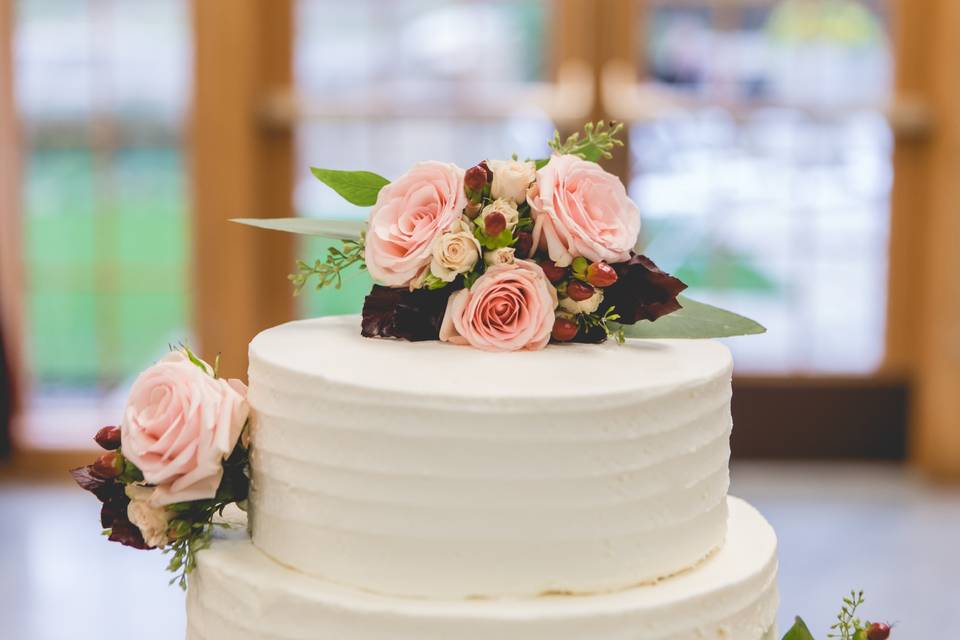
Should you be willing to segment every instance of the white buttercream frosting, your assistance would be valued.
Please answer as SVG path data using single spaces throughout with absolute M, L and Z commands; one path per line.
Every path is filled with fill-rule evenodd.
M 658 583 L 608 594 L 585 596 L 547 596 L 525 599 L 491 599 L 440 601 L 387 597 L 345 587 L 308 576 L 275 563 L 256 549 L 242 533 L 235 540 L 216 540 L 212 547 L 200 553 L 198 569 L 191 575 L 188 599 L 188 640 L 304 640 L 308 638 L 336 638 L 342 640 L 680 640 L 757 640 L 775 637 L 774 621 L 778 600 L 776 585 L 776 536 L 761 515 L 743 501 L 729 497 L 729 535 L 723 548 L 693 569 Z
M 620 589 L 676 573 L 697 563 L 723 544 L 727 519 L 731 355 L 724 346 L 712 341 L 630 341 L 625 345 L 561 345 L 537 352 L 492 353 L 436 342 L 413 343 L 361 338 L 356 316 L 294 322 L 260 333 L 250 345 L 250 402 L 253 409 L 253 478 L 251 504 L 253 543 L 276 561 L 331 582 L 380 593 L 450 599 L 472 596 L 528 596 L 548 592 L 592 593 Z M 345 638 L 383 638 L 374 619 L 363 633 L 342 633 Z M 595 638 L 645 637 L 603 632 Z M 295 637 L 278 632 L 261 637 Z

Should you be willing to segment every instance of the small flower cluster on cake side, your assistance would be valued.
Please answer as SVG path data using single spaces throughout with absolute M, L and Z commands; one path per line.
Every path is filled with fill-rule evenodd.
M 133 384 L 120 426 L 102 427 L 94 439 L 105 452 L 93 463 L 70 471 L 77 483 L 101 500 L 101 524 L 110 540 L 139 549 L 161 548 L 173 554 L 168 568 L 179 575 L 173 579 L 185 587 L 185 578 L 195 565 L 195 553 L 208 544 L 216 516 L 229 504 L 246 501 L 249 484 L 247 473 L 247 443 L 244 437 L 249 415 L 245 386 L 240 380 L 219 378 L 218 367 L 200 360 L 186 347 L 179 347 L 141 374 Z

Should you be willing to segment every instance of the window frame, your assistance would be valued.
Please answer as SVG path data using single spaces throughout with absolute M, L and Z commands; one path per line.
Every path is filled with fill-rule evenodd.
M 932 292 L 960 291 L 960 265 L 948 238 L 957 227 L 960 161 L 949 151 L 960 143 L 960 127 L 949 118 L 931 123 L 930 115 L 960 112 L 960 85 L 948 60 L 960 58 L 960 6 L 950 0 L 935 0 L 935 10 L 908 0 L 890 0 L 895 23 L 896 100 L 891 111 L 896 133 L 885 364 L 868 376 L 778 376 L 736 377 L 734 453 L 753 456 L 877 457 L 902 459 L 909 450 L 922 468 L 942 476 L 960 476 L 960 395 L 960 358 L 942 348 L 956 338 L 955 319 L 960 318 L 960 295 L 937 300 Z M 194 100 L 190 141 L 193 227 L 192 269 L 194 325 L 204 353 L 222 352 L 226 374 L 245 378 L 246 344 L 259 330 L 292 319 L 295 309 L 284 277 L 293 259 L 293 238 L 240 228 L 227 222 L 233 216 L 293 216 L 293 123 L 279 121 L 269 113 L 271 96 L 289 95 L 292 85 L 293 0 L 238 4 L 230 0 L 193 0 L 194 38 Z M 595 98 L 590 118 L 605 118 L 601 82 L 605 65 L 615 59 L 632 59 L 641 4 L 633 0 L 556 0 L 550 27 L 554 73 L 564 61 L 585 61 L 591 70 Z M 8 335 L 21 336 L 22 277 L 20 259 L 5 245 L 0 256 L 5 298 L 3 322 Z M 19 199 L 10 188 L 0 190 L 0 230 L 5 237 L 18 237 Z M 0 9 L 0 64 L 13 65 L 8 54 L 13 32 L 9 2 Z M 0 102 L 0 137 L 16 131 L 14 114 Z M 607 167 L 626 178 L 628 152 Z M 5 158 L 0 164 L 0 180 L 12 180 L 10 170 L 18 164 Z M 17 145 L 2 144 L 0 152 L 15 150 Z M 12 84 L 12 74 L 0 74 L 0 80 Z M 810 439 L 811 428 L 823 437 Z

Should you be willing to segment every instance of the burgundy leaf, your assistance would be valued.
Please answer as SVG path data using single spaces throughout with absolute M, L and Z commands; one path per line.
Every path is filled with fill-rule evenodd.
M 105 479 L 97 475 L 93 471 L 93 465 L 88 465 L 76 468 L 70 470 L 70 474 L 78 485 L 85 490 L 95 493 L 106 485 L 112 483 L 113 479 Z
M 80 487 L 94 494 L 102 503 L 100 515 L 101 527 L 112 530 L 109 539 L 138 549 L 151 549 L 154 548 L 146 544 L 138 528 L 130 522 L 127 513 L 127 508 L 130 502 L 125 493 L 124 485 L 113 478 L 104 478 L 94 472 L 94 464 L 70 470 L 71 475 Z
M 113 483 L 117 487 L 117 491 L 105 499 L 101 511 L 101 526 L 112 531 L 107 539 L 138 549 L 153 549 L 154 547 L 146 544 L 138 527 L 130 522 L 127 511 L 130 501 L 123 490 L 123 486 L 118 483 Z
M 142 534 L 139 529 L 128 520 L 124 521 L 116 521 L 111 528 L 111 532 L 108 538 L 109 541 L 119 542 L 124 545 L 137 549 L 148 550 L 156 548 L 147 544 L 144 540 Z
M 376 337 L 397 338 L 411 341 L 438 340 L 441 323 L 451 291 L 449 286 L 438 290 L 423 289 L 412 291 L 375 285 L 370 293 L 365 299 L 362 312 L 362 336 L 367 337 Z
M 687 285 L 677 278 L 659 269 L 654 262 L 645 256 L 632 253 L 628 261 L 613 265 L 618 279 L 610 286 L 604 289 L 604 297 L 599 311 L 601 315 L 611 307 L 620 315 L 619 323 L 626 324 L 633 324 L 641 320 L 651 321 L 680 309 L 681 305 L 676 298 L 679 293 L 686 289 Z

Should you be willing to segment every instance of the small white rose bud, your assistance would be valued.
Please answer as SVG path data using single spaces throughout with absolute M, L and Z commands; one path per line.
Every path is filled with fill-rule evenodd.
M 504 218 L 505 222 L 505 228 L 512 231 L 517 225 L 519 221 L 519 213 L 516 205 L 508 199 L 496 199 L 481 210 L 478 223 L 481 228 L 485 227 L 487 217 L 497 213 L 501 214 Z
M 432 251 L 433 256 L 430 266 L 430 272 L 438 278 L 446 282 L 452 282 L 458 274 L 465 273 L 471 270 L 479 259 L 481 254 L 481 249 L 478 242 L 471 232 L 462 224 L 459 230 L 446 233 L 442 235 L 435 241 Z
M 420 270 L 420 271 L 410 282 L 408 286 L 410 291 L 414 291 L 421 288 L 425 285 L 426 278 L 430 272 L 430 268 L 429 265 Z
M 596 311 L 603 299 L 603 293 L 598 289 L 590 297 L 580 301 L 576 301 L 569 297 L 565 297 L 560 300 L 559 306 L 564 310 L 570 313 L 592 313 Z
M 484 253 L 484 261 L 487 266 L 494 266 L 514 263 L 515 257 L 515 249 L 512 247 L 504 247 L 489 251 Z
M 536 177 L 536 170 L 534 162 L 530 161 L 506 160 L 492 160 L 487 162 L 493 174 L 493 179 L 491 185 L 491 195 L 495 198 L 504 198 L 516 203 L 522 203 L 527 198 L 527 189 Z
M 172 514 L 163 507 L 158 507 L 151 504 L 150 500 L 155 490 L 154 488 L 132 484 L 126 486 L 124 490 L 130 501 L 127 510 L 127 517 L 140 531 L 146 544 L 155 547 L 163 546 L 170 541 L 167 531 Z

